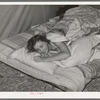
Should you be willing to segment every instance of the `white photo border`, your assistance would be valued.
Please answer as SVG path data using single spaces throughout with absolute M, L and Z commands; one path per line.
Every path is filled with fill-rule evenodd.
M 31 100 L 36 99 L 38 100 L 42 99 L 40 100 L 44 99 L 42 100 L 47 99 L 45 100 L 49 99 L 47 100 L 51 99 L 49 100 L 54 99 L 62 99 L 60 100 L 64 99 L 79 100 L 77 99 L 81 100 L 82 98 L 82 100 L 86 99 L 84 100 L 89 99 L 100 99 L 100 92 L 0 92 L 0 99 L 7 99 L 5 100 L 11 99 L 13 100 L 13 98 L 17 100 L 18 99 L 25 99 L 23 100 L 28 99 L 26 100 L 33 99 Z M 51 0 L 43 0 L 45 1 L 39 0 L 0 0 L 0 5 L 73 5 L 71 4 L 76 5 L 100 5 L 100 1 L 98 0 L 93 1 L 95 0 L 61 0 L 63 1 L 59 0 L 58 1 L 54 0 L 53 1 Z

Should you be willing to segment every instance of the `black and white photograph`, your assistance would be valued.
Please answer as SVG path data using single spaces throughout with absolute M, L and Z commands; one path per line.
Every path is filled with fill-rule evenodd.
M 60 3 L 48 4 L 20 4 L 8 4 L 2 3 L 4 4 L 0 4 L 0 92 L 30 92 L 30 95 L 38 95 L 40 96 L 47 92 L 54 93 L 52 92 L 60 93 L 79 92 L 83 93 L 92 92 L 100 92 L 100 7 L 99 3 L 95 4 L 88 3 L 86 4 L 73 4 L 75 3 L 69 4 L 65 3 L 61 4 Z

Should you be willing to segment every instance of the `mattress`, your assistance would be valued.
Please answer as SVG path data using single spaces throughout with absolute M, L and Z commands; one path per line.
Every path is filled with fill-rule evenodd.
M 55 72 L 54 74 L 49 74 L 45 72 L 43 72 L 34 68 L 31 67 L 15 59 L 8 59 L 8 57 L 12 51 L 13 52 L 16 49 L 22 46 L 26 45 L 28 39 L 32 37 L 34 35 L 27 33 L 21 33 L 19 34 L 6 39 L 2 40 L 2 42 L 0 42 L 0 61 L 4 62 L 6 64 L 10 65 L 12 67 L 21 71 L 38 79 L 51 83 L 56 85 L 65 87 L 73 91 L 82 91 L 85 85 L 84 76 L 82 72 L 78 69 L 75 69 L 77 71 L 73 72 L 74 71 L 74 68 L 70 69 L 70 72 L 67 68 L 66 71 L 64 68 L 58 67 Z

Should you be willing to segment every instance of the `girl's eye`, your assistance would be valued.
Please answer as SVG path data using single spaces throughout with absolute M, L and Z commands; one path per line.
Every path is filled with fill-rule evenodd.
M 44 46 L 42 45 L 39 47 L 42 48 Z
M 40 53 L 40 49 L 35 50 Z

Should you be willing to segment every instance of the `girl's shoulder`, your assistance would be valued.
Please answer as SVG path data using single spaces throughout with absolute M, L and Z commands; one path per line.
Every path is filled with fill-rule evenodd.
M 49 46 L 50 46 L 49 49 L 50 47 L 50 51 L 59 51 L 59 49 L 55 44 L 51 42 Z

